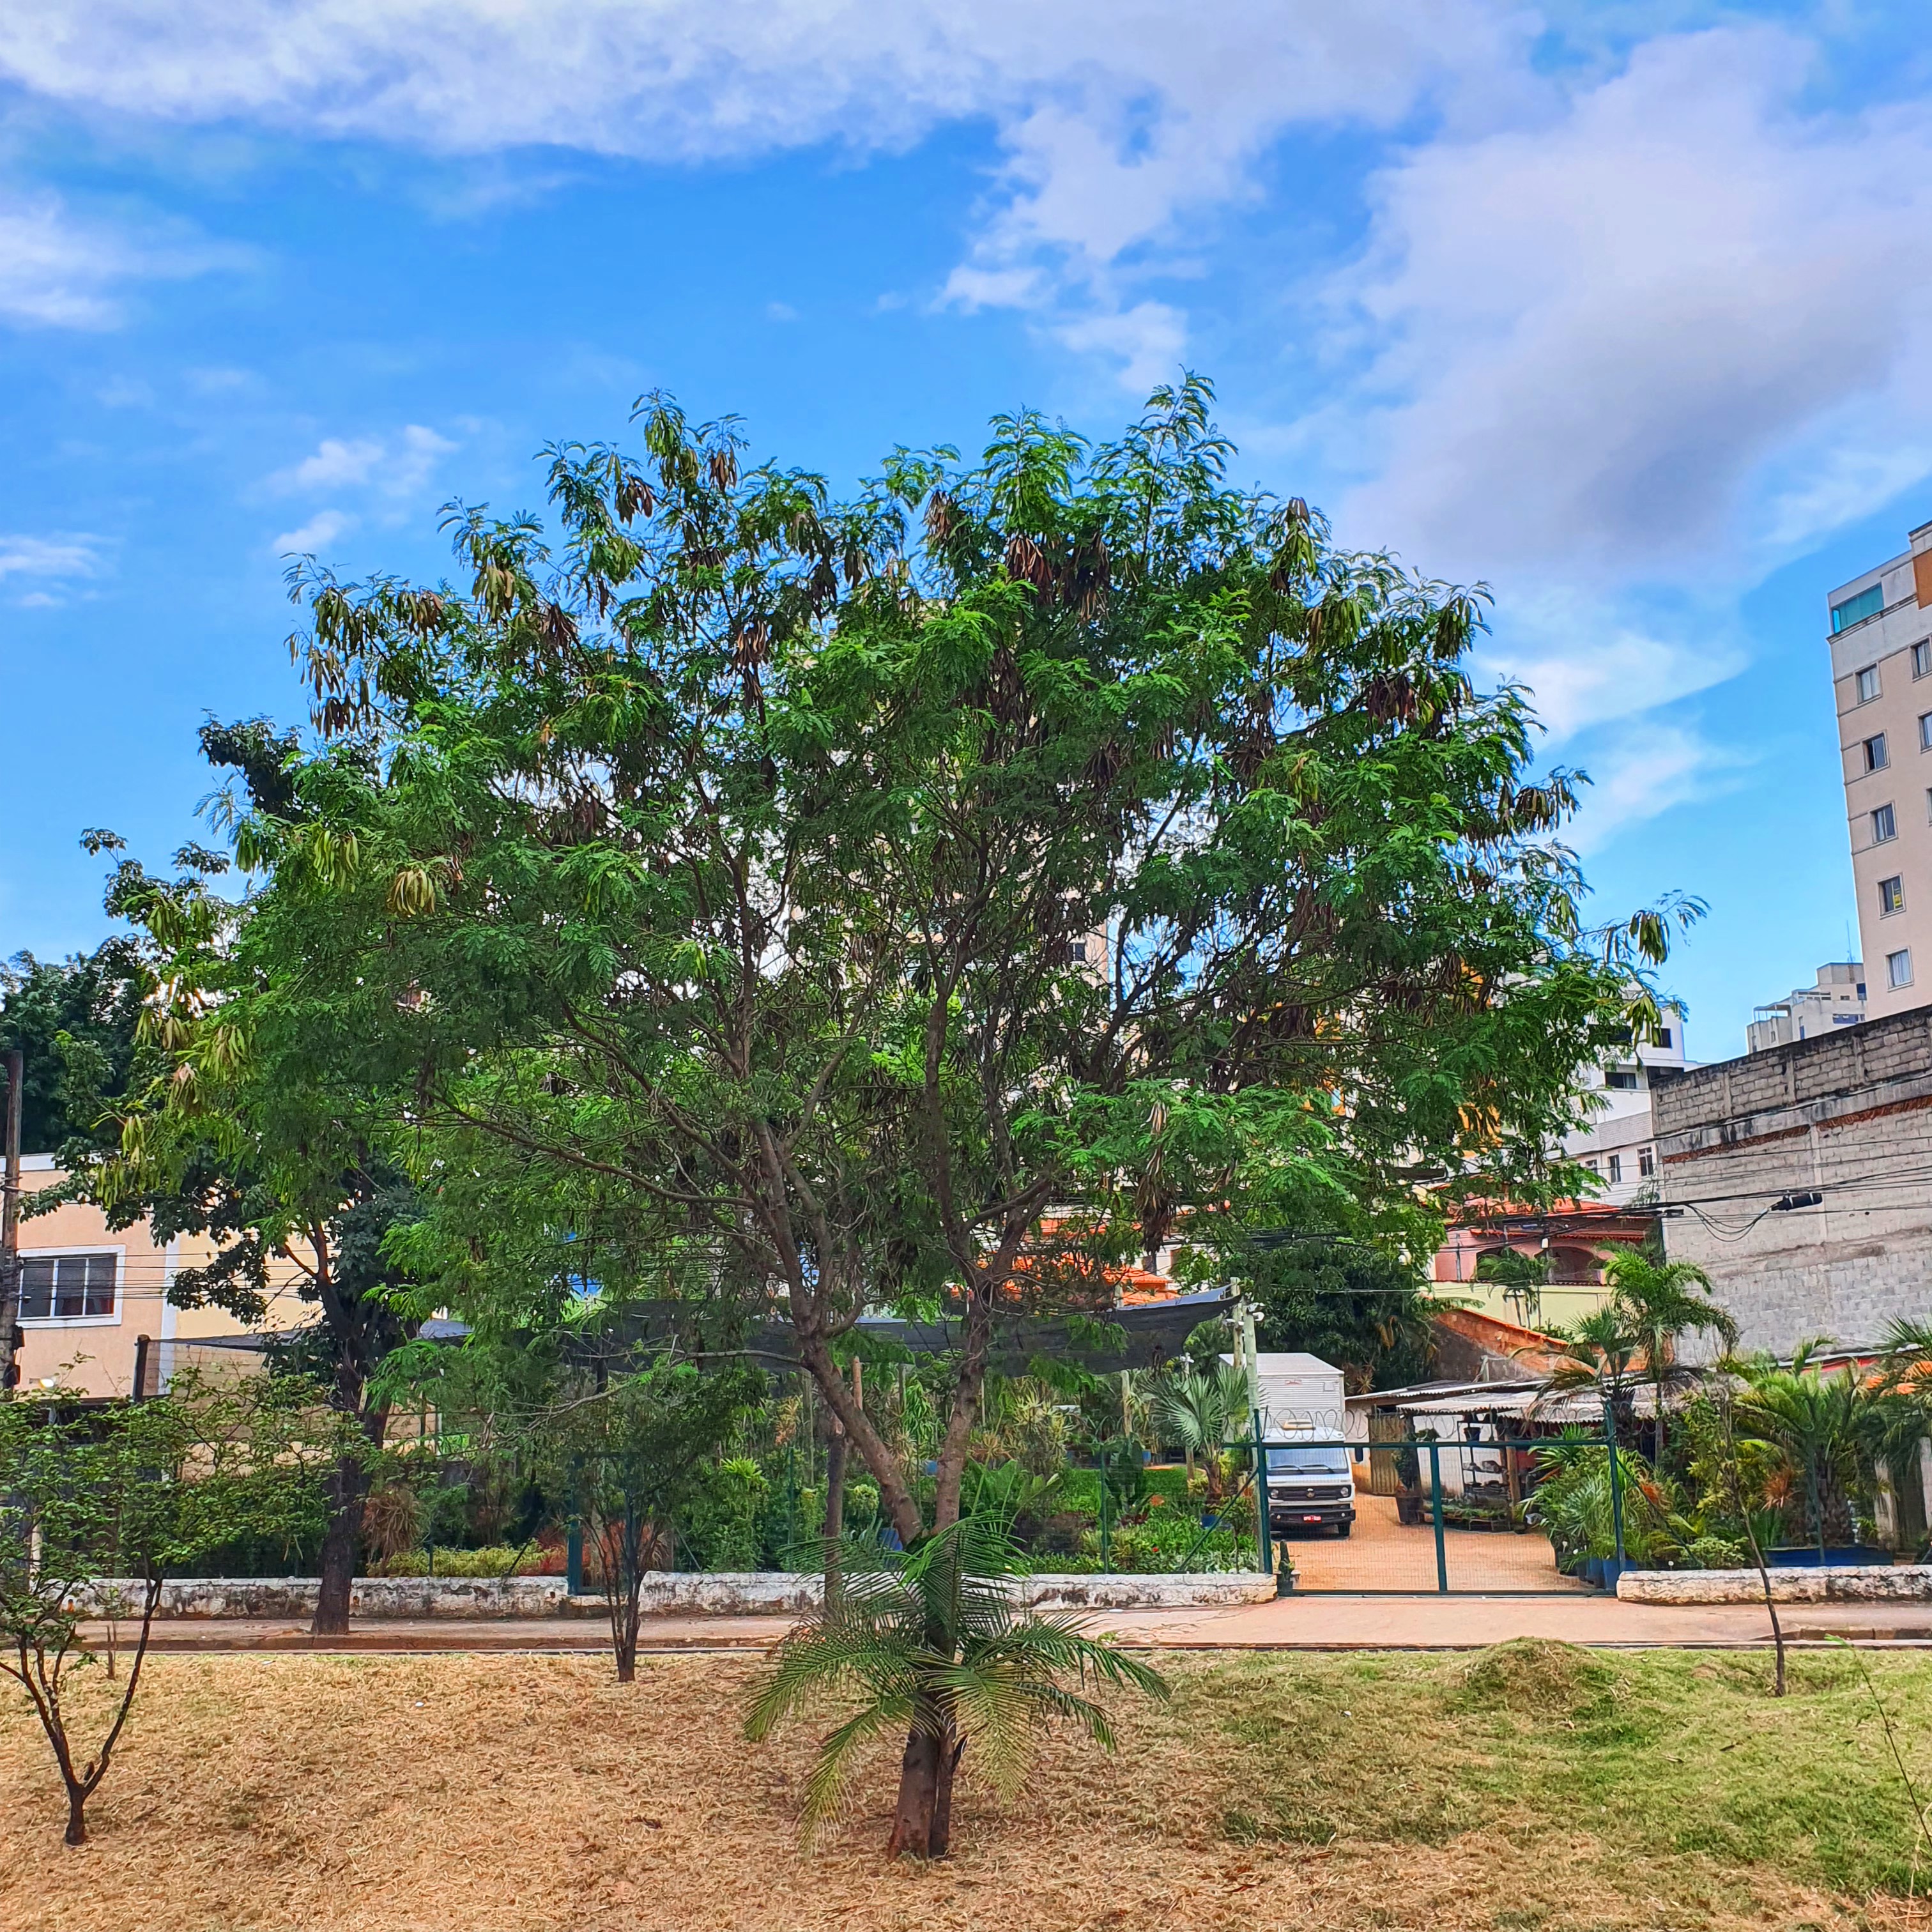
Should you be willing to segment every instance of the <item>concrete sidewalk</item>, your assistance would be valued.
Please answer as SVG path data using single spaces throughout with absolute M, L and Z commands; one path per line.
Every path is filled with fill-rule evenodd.
M 1313 1651 L 1480 1648 L 1512 1638 L 1533 1636 L 1600 1648 L 1755 1648 L 1769 1645 L 1769 1624 L 1762 1607 L 1739 1605 L 1698 1606 L 1634 1604 L 1608 1596 L 1449 1596 L 1432 1594 L 1398 1596 L 1301 1596 L 1235 1608 L 1097 1612 L 1091 1622 L 1135 1648 Z M 346 1637 L 313 1638 L 304 1624 L 286 1619 L 178 1618 L 156 1624 L 151 1647 L 157 1652 L 600 1652 L 609 1648 L 608 1628 L 602 1618 L 358 1620 Z M 1790 1642 L 1932 1645 L 1932 1603 L 1786 1605 L 1780 1613 Z M 790 1626 L 782 1616 L 647 1616 L 639 1641 L 645 1652 L 757 1652 L 770 1646 Z

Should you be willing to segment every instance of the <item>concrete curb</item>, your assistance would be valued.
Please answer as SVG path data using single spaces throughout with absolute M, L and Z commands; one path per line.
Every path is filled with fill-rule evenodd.
M 1828 1566 L 1814 1568 L 1773 1568 L 1768 1572 L 1772 1600 L 1780 1603 L 1866 1602 L 1932 1600 L 1932 1565 Z M 1618 1579 L 1616 1592 L 1619 1601 L 1687 1606 L 1762 1603 L 1764 1581 L 1755 1568 L 1748 1570 L 1624 1572 Z

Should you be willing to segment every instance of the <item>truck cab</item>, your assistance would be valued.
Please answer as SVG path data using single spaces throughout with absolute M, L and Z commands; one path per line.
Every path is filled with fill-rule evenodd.
M 1289 1436 L 1264 1440 L 1270 1531 L 1276 1534 L 1332 1528 L 1340 1538 L 1349 1536 L 1355 1516 L 1354 1475 L 1348 1447 L 1340 1442 L 1314 1442 Z

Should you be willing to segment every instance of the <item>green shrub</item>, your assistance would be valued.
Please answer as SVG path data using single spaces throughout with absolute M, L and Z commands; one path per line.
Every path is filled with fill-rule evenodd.
M 397 1552 L 371 1565 L 370 1574 L 386 1577 L 438 1576 L 456 1578 L 496 1577 L 539 1574 L 544 1553 L 533 1545 L 521 1551 L 506 1544 L 473 1549 L 442 1546 L 434 1550 L 433 1574 L 430 1552 L 419 1548 Z
M 1749 1553 L 1743 1545 L 1719 1535 L 1707 1534 L 1696 1537 L 1685 1551 L 1686 1567 L 1698 1569 L 1739 1569 L 1750 1567 Z
M 764 1541 L 764 1518 L 770 1501 L 770 1485 L 757 1462 L 748 1456 L 722 1458 L 707 1474 L 698 1492 L 680 1514 L 679 1526 L 683 1565 L 695 1570 L 742 1572 L 757 1568 Z M 818 1502 L 819 1521 L 822 1523 L 823 1502 Z

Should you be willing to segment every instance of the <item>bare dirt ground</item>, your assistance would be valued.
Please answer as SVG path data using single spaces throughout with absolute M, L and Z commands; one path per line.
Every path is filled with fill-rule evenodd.
M 49 1932 L 192 1932 L 353 1926 L 360 1932 L 526 1932 L 526 1928 L 1833 1928 L 1920 1922 L 1878 1888 L 1902 1888 L 1912 1834 L 1852 1666 L 1840 1656 L 1798 1662 L 1798 1693 L 1779 1706 L 1766 1696 L 1761 1658 L 1604 1658 L 1556 1646 L 1516 1646 L 1470 1658 L 1173 1658 L 1169 1704 L 1121 1703 L 1120 1755 L 1052 1742 L 1012 1802 L 969 1786 L 956 1822 L 956 1857 L 929 1869 L 881 1862 L 892 1767 L 882 1761 L 850 1826 L 819 1850 L 801 1848 L 794 1821 L 817 1726 L 801 1726 L 755 1750 L 742 1742 L 738 1706 L 755 1659 L 661 1657 L 620 1688 L 601 1659 L 548 1656 L 163 1655 L 80 1850 L 62 1846 L 62 1804 L 46 1748 L 17 1698 L 0 1703 L 0 1925 Z M 1932 1662 L 1894 1655 L 1873 1663 L 1899 1712 L 1926 1707 Z
M 1432 1523 L 1404 1526 L 1398 1522 L 1395 1499 L 1360 1491 L 1356 1498 L 1357 1520 L 1347 1540 L 1324 1533 L 1293 1535 L 1285 1540 L 1295 1567 L 1298 1587 L 1307 1591 L 1428 1592 L 1437 1588 L 1436 1549 Z M 1444 1530 L 1444 1562 L 1450 1588 L 1460 1592 L 1548 1592 L 1568 1594 L 1588 1594 L 1588 1585 L 1558 1572 L 1550 1543 L 1543 1534 L 1451 1528 Z

